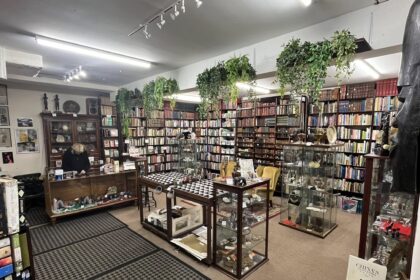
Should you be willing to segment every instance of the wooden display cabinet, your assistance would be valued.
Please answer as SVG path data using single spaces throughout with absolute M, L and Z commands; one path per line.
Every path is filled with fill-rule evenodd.
M 47 179 L 44 182 L 46 211 L 53 223 L 59 218 L 79 214 L 97 209 L 110 207 L 130 202 L 134 202 L 138 200 L 137 179 L 137 173 L 134 169 L 133 171 L 123 171 L 116 173 L 105 174 L 101 173 L 93 173 L 86 176 L 77 177 L 72 179 L 65 179 L 61 180 Z M 77 199 L 82 199 L 87 196 L 97 201 L 97 197 L 102 197 L 107 193 L 108 188 L 116 185 L 119 194 L 122 192 L 131 192 L 131 197 L 125 198 L 121 197 L 117 199 L 110 200 L 102 203 L 95 202 L 87 206 L 69 210 L 70 211 L 54 211 L 54 199 L 62 200 L 65 204 L 69 202 L 73 202 Z
M 89 156 L 94 157 L 94 164 L 91 165 L 91 170 L 99 171 L 100 149 L 99 118 L 94 116 L 66 114 L 60 113 L 53 114 L 49 113 L 40 113 L 43 121 L 45 144 L 47 155 L 47 168 L 61 168 L 63 153 L 75 143 L 80 143 L 85 145 Z

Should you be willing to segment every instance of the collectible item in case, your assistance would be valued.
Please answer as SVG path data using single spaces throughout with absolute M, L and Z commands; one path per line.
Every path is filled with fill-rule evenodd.
M 367 173 L 365 186 L 364 203 L 365 207 L 363 211 L 361 229 L 359 251 L 359 257 L 367 259 L 374 258 L 377 263 L 387 267 L 387 279 L 400 279 L 400 275 L 410 275 L 415 228 L 418 203 L 418 197 L 412 194 L 400 192 L 393 192 L 394 185 L 392 172 L 391 163 L 388 157 L 375 155 L 366 155 L 366 161 Z
M 225 183 L 214 181 L 213 191 L 214 195 L 218 194 L 216 201 L 214 219 L 214 249 L 213 253 L 216 266 L 228 274 L 239 279 L 245 276 L 250 272 L 254 270 L 267 261 L 268 235 L 268 196 L 269 180 L 254 179 L 246 181 L 246 185 L 229 185 Z M 262 186 L 267 186 L 267 196 L 263 197 L 257 194 L 257 188 Z
M 299 143 L 295 144 L 285 144 L 284 149 L 284 161 L 283 168 L 285 172 L 284 181 L 285 191 L 288 195 L 287 210 L 280 215 L 281 219 L 280 224 L 320 237 L 325 238 L 331 231 L 337 227 L 336 217 L 337 215 L 337 195 L 333 193 L 335 181 L 334 177 L 336 173 L 336 159 L 339 148 L 342 144 L 314 144 Z

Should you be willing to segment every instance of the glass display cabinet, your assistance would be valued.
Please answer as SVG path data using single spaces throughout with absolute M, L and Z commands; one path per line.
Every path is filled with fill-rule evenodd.
M 224 182 L 214 181 L 213 193 L 216 198 L 215 205 L 215 213 L 213 216 L 214 231 L 213 258 L 216 267 L 229 275 L 239 279 L 245 276 L 256 269 L 268 260 L 267 252 L 268 246 L 268 218 L 269 208 L 268 204 L 269 184 L 269 179 L 255 179 L 252 181 L 248 181 L 245 186 L 238 186 L 230 185 Z M 257 194 L 257 188 L 262 186 L 267 186 L 267 197 L 262 197 Z
M 336 180 L 334 179 L 336 172 L 336 158 L 342 144 L 323 144 L 289 143 L 284 145 L 283 156 L 284 154 L 284 161 L 283 166 L 285 171 L 283 176 L 285 191 L 288 197 L 287 208 L 280 216 L 280 224 L 298 230 L 324 238 L 337 227 L 337 196 L 334 192 Z
M 198 153 L 196 141 L 195 139 L 179 139 L 178 158 L 179 162 L 178 163 L 178 171 L 187 175 L 192 175 L 194 176 L 202 173 L 200 168 L 202 166 L 198 160 Z
M 359 249 L 359 257 L 367 259 L 375 258 L 376 262 L 387 267 L 387 279 L 400 279 L 401 274 L 410 275 L 412 254 L 417 217 L 418 201 L 418 196 L 412 194 L 396 192 L 392 192 L 392 185 L 393 179 L 390 159 L 387 157 L 372 155 L 366 155 L 366 171 L 365 190 L 363 202 L 363 210 Z

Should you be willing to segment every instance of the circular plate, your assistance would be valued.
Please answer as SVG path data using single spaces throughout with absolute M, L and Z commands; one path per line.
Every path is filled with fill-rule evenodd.
M 335 127 L 333 126 L 327 128 L 327 135 L 328 141 L 330 144 L 334 144 L 337 140 L 337 131 Z
M 65 113 L 79 113 L 80 109 L 80 107 L 78 103 L 74 101 L 70 100 L 66 101 L 65 101 L 63 105 L 63 109 Z

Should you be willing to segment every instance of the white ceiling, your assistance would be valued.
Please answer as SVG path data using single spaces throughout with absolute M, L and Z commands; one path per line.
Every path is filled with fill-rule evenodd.
M 298 0 L 205 0 L 200 9 L 196 8 L 193 0 L 186 0 L 187 13 L 178 17 L 176 21 L 166 18 L 167 23 L 161 32 L 155 25 L 151 30 L 152 38 L 147 40 L 139 33 L 133 37 L 126 36 L 132 29 L 163 8 L 174 2 L 173 0 L 59 0 L 2 0 L 0 11 L 0 45 L 8 48 L 42 55 L 44 59 L 44 68 L 41 73 L 42 77 L 60 78 L 68 71 L 81 64 L 90 75 L 86 82 L 117 86 L 123 85 L 145 77 L 173 69 L 224 53 L 270 38 L 296 30 L 373 4 L 373 0 L 316 0 L 310 8 L 304 8 Z M 59 39 L 144 59 L 154 63 L 151 69 L 146 70 L 76 55 L 39 46 L 35 42 L 34 35 L 40 35 Z M 21 74 L 18 69 L 12 69 L 16 74 Z

